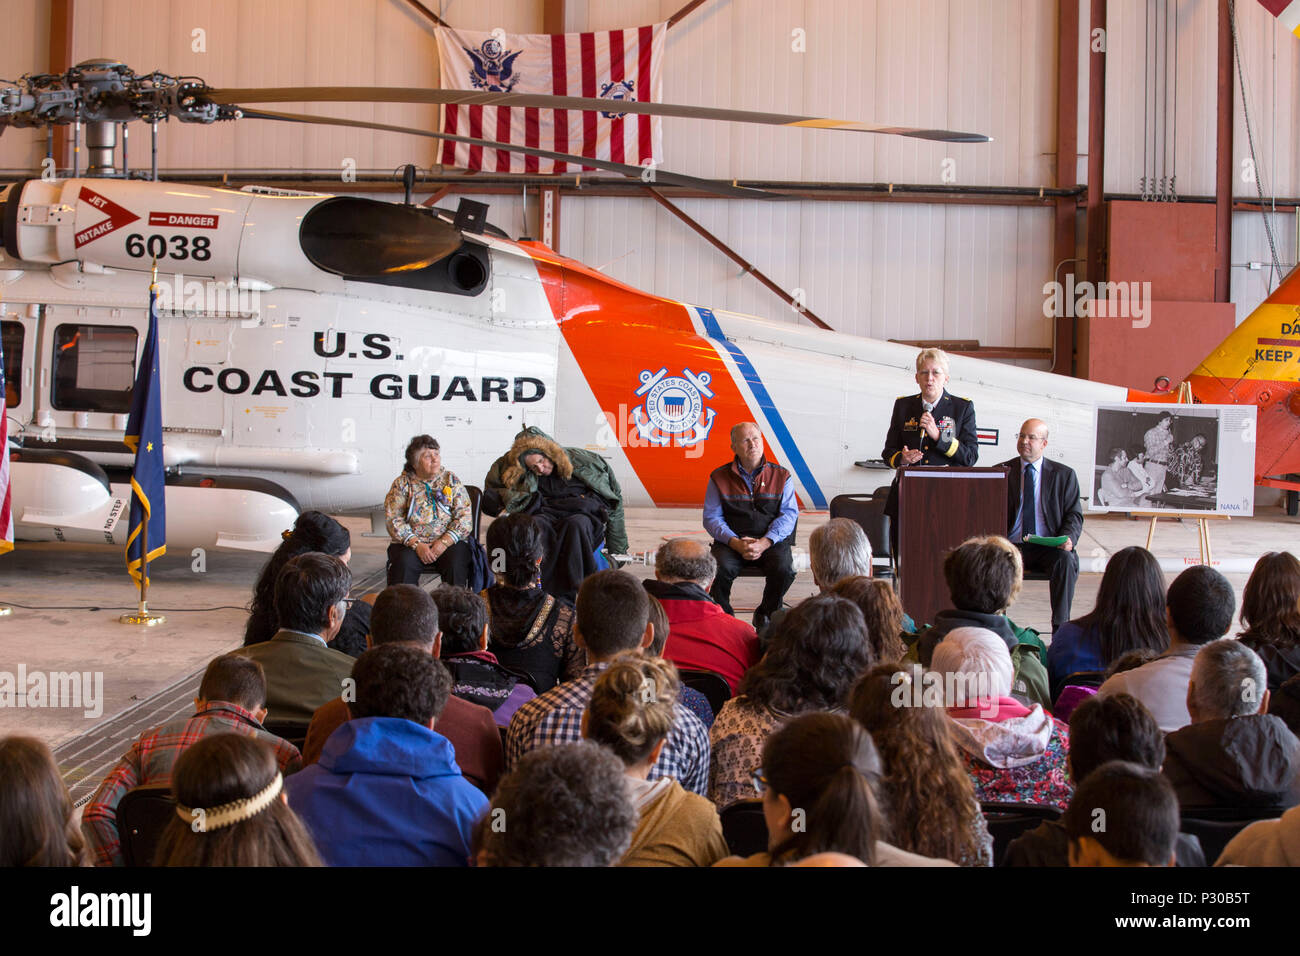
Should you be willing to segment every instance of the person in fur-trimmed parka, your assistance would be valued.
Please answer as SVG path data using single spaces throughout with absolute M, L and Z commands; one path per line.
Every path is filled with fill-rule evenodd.
M 621 489 L 608 461 L 583 448 L 563 447 L 534 425 L 520 431 L 509 451 L 492 465 L 485 480 L 483 509 L 489 513 L 529 513 L 540 519 L 547 529 L 546 553 L 540 570 L 543 589 L 554 595 L 573 599 L 583 579 L 597 569 L 594 551 L 603 538 L 607 554 L 624 554 L 628 549 Z

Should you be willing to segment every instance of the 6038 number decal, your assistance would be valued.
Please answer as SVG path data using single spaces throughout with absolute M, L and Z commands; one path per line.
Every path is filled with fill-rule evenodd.
M 127 236 L 125 249 L 128 255 L 134 258 L 143 258 L 206 261 L 211 258 L 210 237 L 200 236 L 191 238 L 183 235 L 166 236 L 158 234 L 146 236 L 136 233 Z

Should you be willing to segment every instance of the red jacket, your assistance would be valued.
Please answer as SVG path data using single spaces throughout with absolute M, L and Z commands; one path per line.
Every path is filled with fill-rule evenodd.
M 661 601 L 669 621 L 669 634 L 662 656 L 682 669 L 711 671 L 724 678 L 734 694 L 745 672 L 761 658 L 756 631 L 751 625 L 728 614 L 712 601 L 703 589 L 691 583 L 668 584 L 654 580 L 643 581 L 646 590 Z

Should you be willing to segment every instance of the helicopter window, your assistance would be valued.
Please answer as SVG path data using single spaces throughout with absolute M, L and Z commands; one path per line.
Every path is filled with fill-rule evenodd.
M 0 346 L 3 352 L 3 371 L 6 408 L 16 407 L 21 401 L 21 373 L 24 330 L 19 322 L 0 322 Z
M 59 410 L 123 413 L 128 412 L 135 373 L 137 330 L 130 327 L 80 325 L 68 324 L 57 326 L 54 333 L 54 351 L 52 401 L 53 407 Z

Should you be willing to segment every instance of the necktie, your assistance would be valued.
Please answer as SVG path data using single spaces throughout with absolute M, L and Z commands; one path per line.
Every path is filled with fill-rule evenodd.
M 1031 465 L 1024 467 L 1022 490 L 1021 527 L 1023 535 L 1032 535 L 1037 534 L 1035 511 L 1035 468 Z

